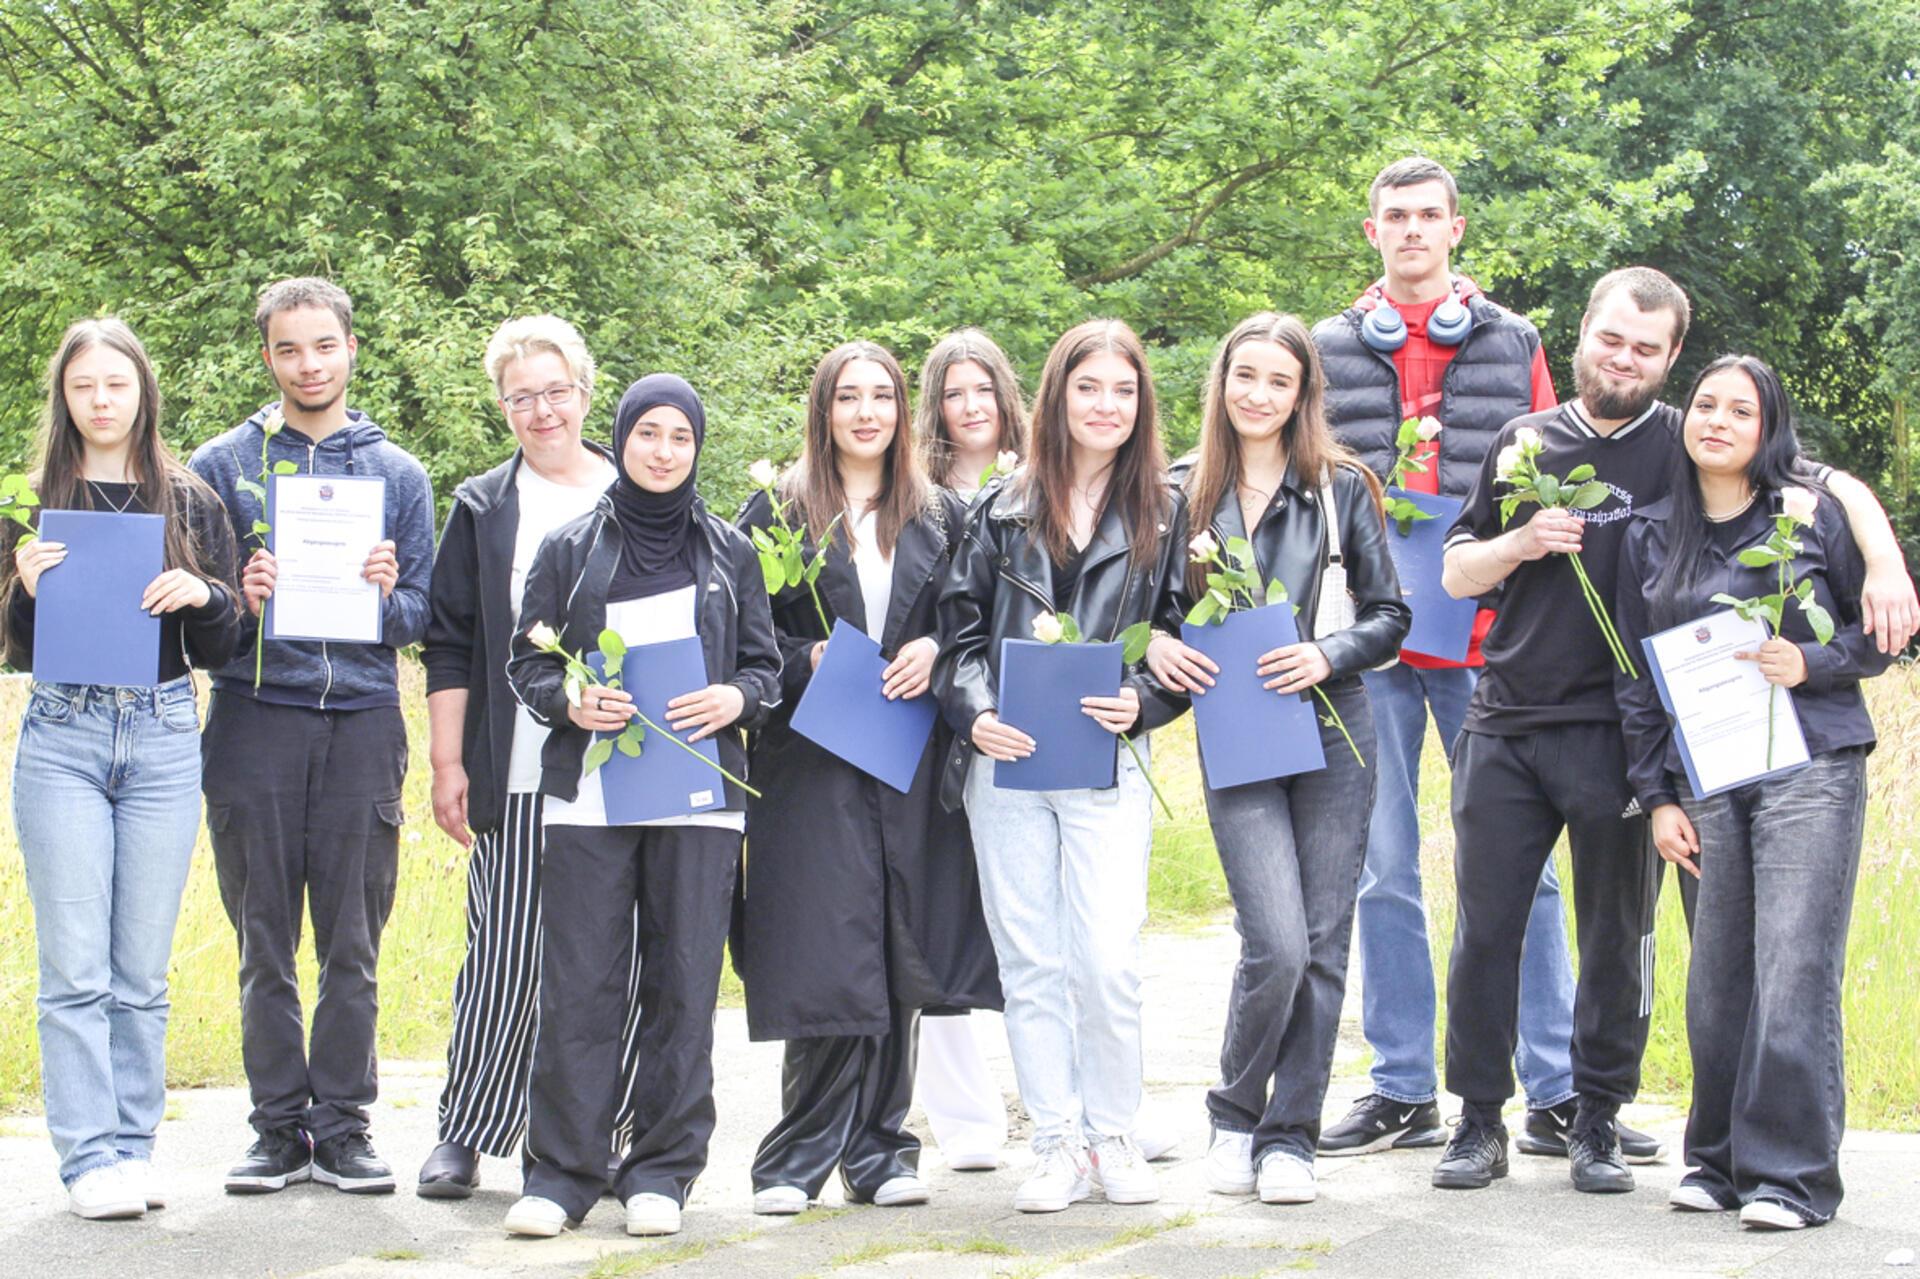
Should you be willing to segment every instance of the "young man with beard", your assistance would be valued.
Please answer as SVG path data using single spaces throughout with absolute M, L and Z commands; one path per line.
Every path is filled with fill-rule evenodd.
M 1514 1088 L 1510 1067 L 1522 931 L 1535 882 L 1563 828 L 1571 846 L 1580 973 L 1574 1004 L 1573 1081 L 1579 1102 L 1568 1143 L 1573 1186 L 1594 1193 L 1632 1190 L 1616 1130 L 1616 1109 L 1636 1096 L 1651 1007 L 1652 914 L 1660 867 L 1627 780 L 1612 657 L 1567 556 L 1578 551 L 1600 600 L 1613 600 L 1619 552 L 1631 512 L 1665 496 L 1675 471 L 1681 412 L 1657 400 L 1689 325 L 1686 294 L 1660 272 L 1635 266 L 1610 273 L 1596 284 L 1582 320 L 1575 369 L 1576 402 L 1510 422 L 1484 461 L 1463 513 L 1448 534 L 1443 586 L 1459 599 L 1504 586 L 1499 613 L 1483 645 L 1486 661 L 1454 759 L 1457 913 L 1448 985 L 1447 1088 L 1464 1099 L 1462 1118 L 1431 1180 L 1441 1188 L 1482 1188 L 1506 1173 L 1506 1132 L 1499 1112 Z M 1902 647 L 1912 630 L 1912 591 L 1883 513 L 1863 485 L 1829 472 L 1867 558 L 1881 644 Z M 1524 430 L 1540 437 L 1539 470 L 1558 477 L 1588 463 L 1611 492 L 1603 503 L 1582 512 L 1534 508 L 1501 520 L 1498 457 Z
M 1450 254 L 1466 229 L 1453 176 L 1440 164 L 1417 155 L 1387 165 L 1371 184 L 1365 234 L 1382 259 L 1382 275 L 1347 310 L 1316 325 L 1312 335 L 1325 363 L 1328 419 L 1337 438 L 1387 481 L 1395 465 L 1398 428 L 1405 418 L 1436 418 L 1443 429 L 1415 454 L 1427 469 L 1407 476 L 1407 487 L 1463 500 L 1495 436 L 1513 417 L 1554 407 L 1556 396 L 1538 334 L 1531 323 L 1489 300 L 1472 281 L 1451 271 Z M 1379 738 L 1378 776 L 1356 909 L 1355 934 L 1364 972 L 1362 1029 L 1374 1053 L 1370 1092 L 1318 1137 L 1318 1153 L 1331 1156 L 1443 1144 L 1435 1053 L 1436 994 L 1421 876 L 1418 786 L 1429 711 L 1447 753 L 1458 737 L 1482 662 L 1481 642 L 1495 615 L 1483 607 L 1462 662 L 1402 650 L 1397 665 L 1364 675 Z M 1530 1110 L 1520 1146 L 1533 1154 L 1565 1154 L 1564 1135 L 1573 1118 L 1570 1045 L 1574 980 L 1565 931 L 1565 906 L 1551 862 L 1537 878 L 1521 973 L 1515 1062 Z M 1661 1143 L 1632 1131 L 1622 1134 L 1635 1158 L 1656 1157 Z
M 367 1106 L 376 1098 L 376 970 L 381 932 L 394 898 L 406 743 L 397 687 L 397 650 L 424 637 L 434 502 L 423 466 L 344 400 L 356 352 L 348 295 L 324 279 L 293 279 L 272 285 L 260 295 L 255 318 L 281 399 L 197 450 L 189 465 L 222 497 L 240 546 L 254 548 L 241 580 L 251 623 L 233 659 L 218 671 L 203 740 L 203 789 L 221 896 L 239 939 L 243 1055 L 258 1138 L 226 1178 L 229 1193 L 263 1193 L 311 1177 L 351 1193 L 391 1193 L 395 1179 L 367 1140 Z M 306 474 L 384 477 L 386 537 L 368 553 L 362 573 L 384 596 L 380 644 L 267 641 L 256 688 L 256 655 L 277 566 L 254 529 L 267 516 L 258 497 L 240 486 L 284 460 Z M 304 907 L 311 915 L 320 977 L 309 1048 L 304 1042 L 296 957 Z

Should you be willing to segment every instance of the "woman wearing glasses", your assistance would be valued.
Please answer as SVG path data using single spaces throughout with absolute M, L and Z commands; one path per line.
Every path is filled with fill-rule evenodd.
M 418 1193 L 426 1198 L 465 1199 L 479 1183 L 479 1155 L 511 1156 L 524 1134 L 538 982 L 539 876 L 542 840 L 539 754 L 548 732 L 515 700 L 504 674 L 527 573 L 545 534 L 592 510 L 617 474 L 604 448 L 581 439 L 596 368 L 577 329 L 557 317 L 544 315 L 507 320 L 488 342 L 484 364 L 518 448 L 507 461 L 457 487 L 434 565 L 431 620 L 425 645 L 435 820 L 450 838 L 469 850 L 467 954 L 455 982 L 447 1081 L 439 1103 L 439 1143 L 420 1170 Z M 623 1079 L 631 1083 L 634 1068 L 637 964 L 629 962 Z M 617 1156 L 631 1112 L 622 1104 L 609 1153 Z

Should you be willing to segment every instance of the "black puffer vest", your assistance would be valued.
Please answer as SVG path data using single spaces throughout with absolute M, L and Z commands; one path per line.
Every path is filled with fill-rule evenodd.
M 1447 367 L 1442 380 L 1439 493 L 1461 499 L 1468 493 L 1497 432 L 1511 420 L 1533 411 L 1530 368 L 1541 341 L 1532 323 L 1477 295 L 1468 301 L 1473 327 Z M 1360 337 L 1363 310 L 1353 307 L 1316 325 L 1311 333 L 1326 370 L 1328 422 L 1336 438 L 1385 481 L 1393 468 L 1398 428 L 1403 419 L 1398 373 L 1391 355 L 1373 351 Z

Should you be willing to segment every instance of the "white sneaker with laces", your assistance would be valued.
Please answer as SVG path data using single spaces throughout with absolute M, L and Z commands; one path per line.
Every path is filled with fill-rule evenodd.
M 114 1164 L 95 1168 L 83 1174 L 68 1186 L 69 1209 L 74 1215 L 91 1220 L 123 1219 L 142 1216 L 147 1210 L 144 1188 L 125 1171 L 124 1165 Z
M 573 1224 L 563 1206 L 551 1199 L 528 1195 L 520 1198 L 508 1211 L 503 1222 L 507 1232 L 516 1236 L 547 1238 L 554 1237 Z
M 916 1175 L 903 1175 L 891 1178 L 882 1184 L 875 1193 L 872 1202 L 876 1207 L 893 1207 L 926 1204 L 930 1198 L 930 1190 L 926 1183 Z
M 1159 1201 L 1160 1193 L 1156 1176 L 1143 1154 L 1133 1140 L 1129 1137 L 1095 1139 L 1089 1154 L 1095 1180 L 1101 1185 L 1107 1202 L 1117 1204 L 1143 1204 Z
M 1800 1230 L 1808 1224 L 1797 1211 L 1787 1205 L 1771 1199 L 1756 1199 L 1744 1204 L 1739 1215 L 1742 1227 L 1765 1230 Z
M 1703 1187 L 1683 1181 L 1674 1188 L 1667 1199 L 1670 1206 L 1687 1211 L 1708 1213 L 1728 1211 L 1727 1207 Z
M 805 1211 L 809 1206 L 809 1198 L 805 1190 L 799 1187 L 787 1185 L 778 1185 L 756 1191 L 753 1198 L 753 1212 L 758 1215 L 796 1215 Z
M 625 1203 L 625 1230 L 628 1235 L 645 1237 L 676 1234 L 681 1230 L 681 1205 L 667 1195 L 651 1192 L 642 1192 L 630 1196 Z
M 1296 1204 L 1313 1202 L 1317 1196 L 1317 1186 L 1313 1165 L 1288 1151 L 1276 1149 L 1267 1152 L 1260 1164 L 1257 1189 L 1261 1202 L 1269 1204 Z
M 1224 1195 L 1246 1195 L 1255 1191 L 1256 1179 L 1251 1159 L 1252 1136 L 1248 1133 L 1239 1133 L 1214 1129 L 1205 1164 L 1205 1171 L 1209 1189 L 1214 1193 Z
M 1084 1152 L 1063 1143 L 1042 1151 L 1033 1172 L 1021 1185 L 1014 1199 L 1015 1210 L 1031 1213 L 1061 1212 L 1071 1204 L 1087 1199 L 1092 1192 L 1089 1168 Z

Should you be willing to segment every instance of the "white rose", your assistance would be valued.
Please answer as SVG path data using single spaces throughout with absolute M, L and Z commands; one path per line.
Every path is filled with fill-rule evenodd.
M 1034 638 L 1044 643 L 1051 644 L 1062 642 L 1064 634 L 1063 625 L 1055 613 L 1043 613 L 1036 616 L 1032 624 L 1032 631 Z
M 1783 487 L 1780 494 L 1782 513 L 1796 523 L 1809 526 L 1813 523 L 1818 501 L 1817 493 L 1799 486 Z
M 1519 446 L 1522 452 L 1526 454 L 1534 454 L 1539 452 L 1542 446 L 1542 438 L 1536 429 L 1529 427 L 1521 427 L 1515 433 L 1514 443 Z
M 995 460 L 994 466 L 996 474 L 1005 475 L 1011 474 L 1019 465 L 1020 460 L 1018 454 L 1012 450 L 1003 450 L 998 453 Z
M 1220 549 L 1218 543 L 1209 531 L 1203 531 L 1192 538 L 1190 542 L 1190 552 L 1192 560 L 1196 562 L 1210 562 Z
M 278 434 L 283 428 L 285 424 L 285 419 L 280 409 L 276 407 L 262 421 L 261 428 L 266 436 L 271 437 Z
M 552 648 L 558 644 L 558 635 L 551 626 L 544 622 L 540 622 L 530 627 L 527 633 L 527 640 L 536 647 L 544 650 Z
M 1496 477 L 1502 479 L 1510 479 L 1520 462 L 1522 454 L 1521 446 L 1516 442 L 1502 448 L 1496 459 Z
M 1431 441 L 1438 437 L 1443 429 L 1440 420 L 1430 415 L 1421 418 L 1417 430 L 1418 437 L 1422 442 Z
M 752 463 L 749 468 L 749 479 L 757 488 L 770 489 L 777 479 L 777 470 L 771 460 L 763 458 Z

